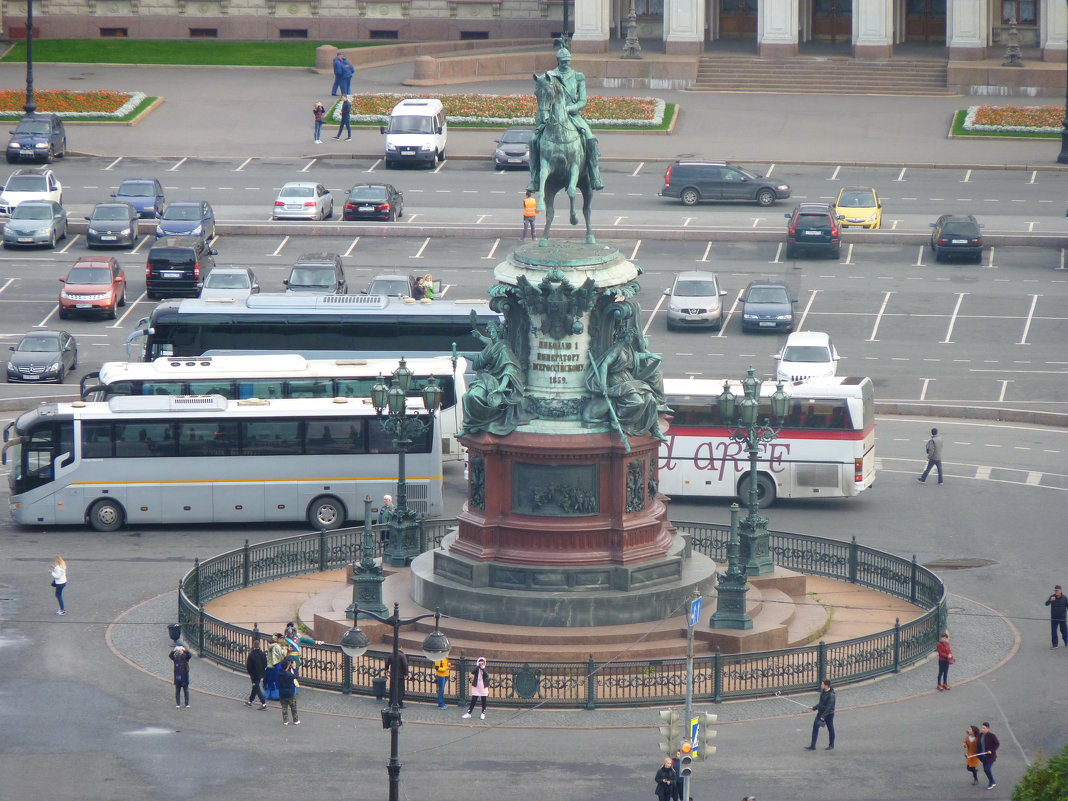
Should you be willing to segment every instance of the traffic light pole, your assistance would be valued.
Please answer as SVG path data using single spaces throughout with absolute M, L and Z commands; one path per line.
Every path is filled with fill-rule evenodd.
M 693 689 L 694 667 L 694 628 L 695 622 L 692 617 L 688 620 L 687 641 L 685 712 L 684 716 L 685 738 L 690 739 L 691 723 L 693 715 Z M 690 795 L 690 776 L 683 776 L 683 801 L 689 801 Z M 694 596 L 700 595 L 695 591 Z

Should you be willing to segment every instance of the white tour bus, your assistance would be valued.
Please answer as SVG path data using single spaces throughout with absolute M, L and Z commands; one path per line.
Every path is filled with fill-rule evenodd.
M 367 398 L 380 375 L 389 376 L 398 366 L 398 359 L 308 359 L 296 354 L 251 354 L 184 357 L 161 357 L 149 362 L 107 362 L 96 372 L 89 373 L 81 379 L 81 399 L 88 401 L 104 401 L 117 396 L 146 396 L 219 395 L 231 399 Z M 408 396 L 418 398 L 428 378 L 434 377 L 442 391 L 441 408 L 438 413 L 443 455 L 458 459 L 461 449 L 454 438 L 462 426 L 461 399 L 466 390 L 465 372 L 468 364 L 461 356 L 406 359 L 406 365 L 413 375 Z
M 761 506 L 770 505 L 777 498 L 853 497 L 872 485 L 875 477 L 874 391 L 870 378 L 830 377 L 783 385 L 791 400 L 782 430 L 772 442 L 762 444 L 756 479 Z M 669 496 L 747 498 L 750 462 L 745 444 L 731 440 L 719 414 L 717 399 L 723 390 L 723 380 L 665 379 L 665 393 L 673 414 L 659 458 L 659 490 Z M 777 388 L 774 382 L 762 382 L 760 420 L 771 416 L 769 397 Z M 733 394 L 742 396 L 740 382 L 730 381 Z
M 123 525 L 307 521 L 314 529 L 333 529 L 363 517 L 365 495 L 376 500 L 395 491 L 398 459 L 393 436 L 385 431 L 369 400 L 337 398 L 229 400 L 217 395 L 199 396 L 113 397 L 106 402 L 49 403 L 23 414 L 4 429 L 3 462 L 9 466 L 11 516 L 18 525 L 88 524 L 98 531 L 115 531 Z M 406 456 L 409 506 L 421 515 L 440 516 L 443 502 L 440 436 L 435 427 L 428 427 L 426 436 L 416 438 Z M 421 400 L 408 399 L 409 409 L 423 410 Z

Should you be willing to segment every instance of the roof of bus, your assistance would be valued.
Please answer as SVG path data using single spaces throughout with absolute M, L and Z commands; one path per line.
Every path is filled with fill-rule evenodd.
M 791 397 L 817 398 L 860 397 L 866 392 L 871 392 L 873 386 L 870 378 L 838 376 L 783 383 L 783 391 Z M 722 393 L 725 379 L 676 379 L 664 378 L 665 395 L 674 398 L 685 398 L 690 397 L 705 400 L 713 400 Z M 776 390 L 777 382 L 764 379 L 761 383 L 761 397 L 768 397 Z M 738 395 L 742 394 L 741 381 L 732 379 L 726 380 L 734 394 Z
M 275 316 L 284 315 L 328 316 L 337 314 L 367 316 L 378 318 L 397 317 L 404 319 L 417 318 L 429 320 L 445 318 L 468 318 L 473 310 L 479 318 L 499 319 L 499 315 L 490 309 L 486 299 L 435 300 L 426 303 L 408 298 L 392 298 L 376 295 L 313 295 L 270 293 L 260 293 L 243 298 L 193 298 L 161 303 L 153 311 L 152 318 L 154 322 L 177 319 L 189 315 Z

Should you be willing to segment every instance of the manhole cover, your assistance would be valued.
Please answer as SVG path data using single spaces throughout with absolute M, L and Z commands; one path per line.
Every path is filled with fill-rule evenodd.
M 929 569 L 936 570 L 955 570 L 970 569 L 989 566 L 997 563 L 993 560 L 976 558 L 945 558 L 924 563 L 923 566 Z

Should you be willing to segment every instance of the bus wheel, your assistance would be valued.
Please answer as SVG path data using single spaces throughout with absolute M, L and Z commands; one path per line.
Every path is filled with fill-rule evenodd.
M 756 484 L 758 503 L 759 508 L 766 508 L 772 505 L 776 498 L 776 490 L 774 482 L 765 475 L 757 474 Z M 744 503 L 748 502 L 749 484 L 749 476 L 747 475 L 740 480 L 738 486 L 738 497 Z
M 88 517 L 89 525 L 98 532 L 112 532 L 121 528 L 124 522 L 124 514 L 120 505 L 113 500 L 102 500 L 95 503 L 90 509 Z
M 308 511 L 308 523 L 317 530 L 334 530 L 341 527 L 345 519 L 345 509 L 341 501 L 331 496 L 323 496 L 313 501 L 310 505 Z

